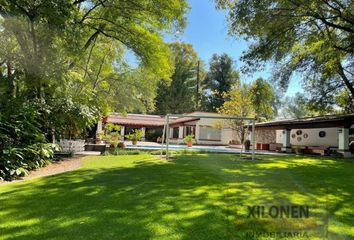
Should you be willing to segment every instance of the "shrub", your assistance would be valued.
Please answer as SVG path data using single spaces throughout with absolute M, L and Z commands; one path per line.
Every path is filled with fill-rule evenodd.
M 135 130 L 131 133 L 126 136 L 127 139 L 133 141 L 138 141 L 142 138 L 143 134 L 143 132 L 144 131 L 137 129 Z
M 46 143 L 46 139 L 40 128 L 39 122 L 42 115 L 31 105 L 13 103 L 16 104 L 12 109 L 12 113 L 5 111 L 0 113 L 0 180 L 9 180 L 26 175 L 28 171 L 41 167 L 49 163 L 53 159 L 55 146 Z
M 117 146 L 118 148 L 123 149 L 125 148 L 125 146 L 124 142 L 119 142 Z

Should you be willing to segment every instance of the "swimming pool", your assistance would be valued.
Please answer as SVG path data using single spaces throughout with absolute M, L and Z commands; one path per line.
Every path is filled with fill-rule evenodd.
M 169 145 L 169 150 L 173 150 L 184 151 L 182 150 L 191 151 L 202 151 L 217 152 L 236 153 L 240 153 L 241 150 L 239 149 L 232 149 L 225 146 L 197 146 L 189 147 L 181 145 Z M 158 146 L 140 145 L 127 145 L 126 148 L 129 149 L 133 149 L 152 150 L 161 150 L 162 146 Z M 166 147 L 164 144 L 163 148 L 165 149 Z

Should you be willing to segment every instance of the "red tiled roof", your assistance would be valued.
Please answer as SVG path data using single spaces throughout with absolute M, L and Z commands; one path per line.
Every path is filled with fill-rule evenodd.
M 105 123 L 113 123 L 121 125 L 129 126 L 146 127 L 162 127 L 164 126 L 165 120 L 164 116 L 155 115 L 133 114 L 128 114 L 125 116 L 118 114 L 111 114 L 103 119 L 104 124 Z M 175 125 L 182 124 L 188 122 L 199 120 L 200 119 L 192 118 L 172 118 L 172 117 L 169 119 L 170 125 Z

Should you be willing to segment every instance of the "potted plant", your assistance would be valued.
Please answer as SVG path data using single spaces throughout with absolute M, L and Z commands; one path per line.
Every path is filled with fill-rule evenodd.
M 111 132 L 110 135 L 111 140 L 114 141 L 118 141 L 119 139 L 119 133 L 117 132 Z
M 95 140 L 96 144 L 100 144 L 103 139 L 104 135 L 103 133 L 98 133 L 96 136 L 96 142 Z
M 136 145 L 139 140 L 140 140 L 143 135 L 143 131 L 141 130 L 134 130 L 133 132 L 127 135 L 127 139 L 132 141 L 132 144 L 135 145 Z
M 251 144 L 250 139 L 249 141 L 248 139 L 244 141 L 244 146 L 246 151 L 249 151 L 250 149 Z
M 188 147 L 192 147 L 193 143 L 195 140 L 194 139 L 194 135 L 187 135 L 184 139 L 184 141 L 187 145 Z

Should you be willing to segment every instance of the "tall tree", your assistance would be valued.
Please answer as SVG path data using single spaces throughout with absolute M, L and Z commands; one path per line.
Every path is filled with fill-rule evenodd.
M 242 0 L 238 1 L 216 0 L 217 6 L 229 10 L 230 34 L 252 40 L 252 44 L 242 58 L 246 62 L 244 71 L 256 70 L 261 68 L 266 61 L 275 62 L 274 77 L 282 87 L 287 88 L 289 80 L 294 72 L 300 72 L 305 82 L 306 89 L 311 95 L 313 100 L 322 105 L 334 105 L 337 94 L 343 94 L 343 90 L 346 89 L 347 97 L 352 102 L 354 98 L 354 21 L 354 0 L 325 0 L 321 1 L 311 0 L 284 1 L 280 0 Z
M 209 70 L 204 81 L 204 92 L 205 94 L 203 104 L 203 110 L 210 111 L 214 112 L 223 105 L 224 101 L 223 95 L 228 92 L 231 88 L 231 86 L 239 81 L 239 74 L 234 68 L 233 59 L 225 53 L 221 55 L 214 54 L 211 59 L 209 63 Z
M 124 111 L 131 109 L 141 101 L 145 101 L 147 97 L 154 98 L 146 89 L 154 90 L 156 83 L 154 79 L 168 78 L 172 71 L 168 45 L 163 42 L 163 33 L 171 33 L 185 26 L 185 14 L 188 8 L 186 0 L 159 1 L 136 0 L 132 1 L 120 0 L 81 0 L 77 1 L 63 0 L 34 1 L 28 0 L 18 1 L 0 0 L 0 42 L 5 48 L 0 49 L 0 92 L 8 95 L 3 97 L 2 101 L 11 101 L 15 98 L 24 101 L 30 101 L 36 99 L 43 103 L 41 109 L 45 106 L 70 99 L 75 103 L 95 108 L 97 118 L 109 110 Z M 122 59 L 125 49 L 129 49 L 135 53 L 139 61 L 139 67 L 135 69 L 128 68 Z
M 174 71 L 171 77 L 171 81 L 162 80 L 158 83 L 156 102 L 156 108 L 155 112 L 158 114 L 175 113 L 181 113 L 193 111 L 195 109 L 197 77 L 198 56 L 191 44 L 181 43 L 172 43 L 170 46 L 174 62 Z
M 51 134 L 64 135 L 80 135 L 106 113 L 112 110 L 122 112 L 151 105 L 157 83 L 156 79 L 168 78 L 173 70 L 168 45 L 162 40 L 165 33 L 174 33 L 185 26 L 185 14 L 188 9 L 187 0 L 153 0 L 35 0 L 0 0 L 0 174 L 0 178 L 10 178 L 15 173 L 44 164 L 51 155 L 45 144 Z M 128 49 L 135 53 L 139 63 L 137 68 L 130 68 L 123 59 L 124 51 Z
M 259 78 L 253 82 L 250 87 L 250 94 L 257 119 L 260 121 L 270 120 L 273 119 L 276 114 L 276 105 L 275 101 L 276 101 L 272 86 L 265 80 L 261 78 Z

